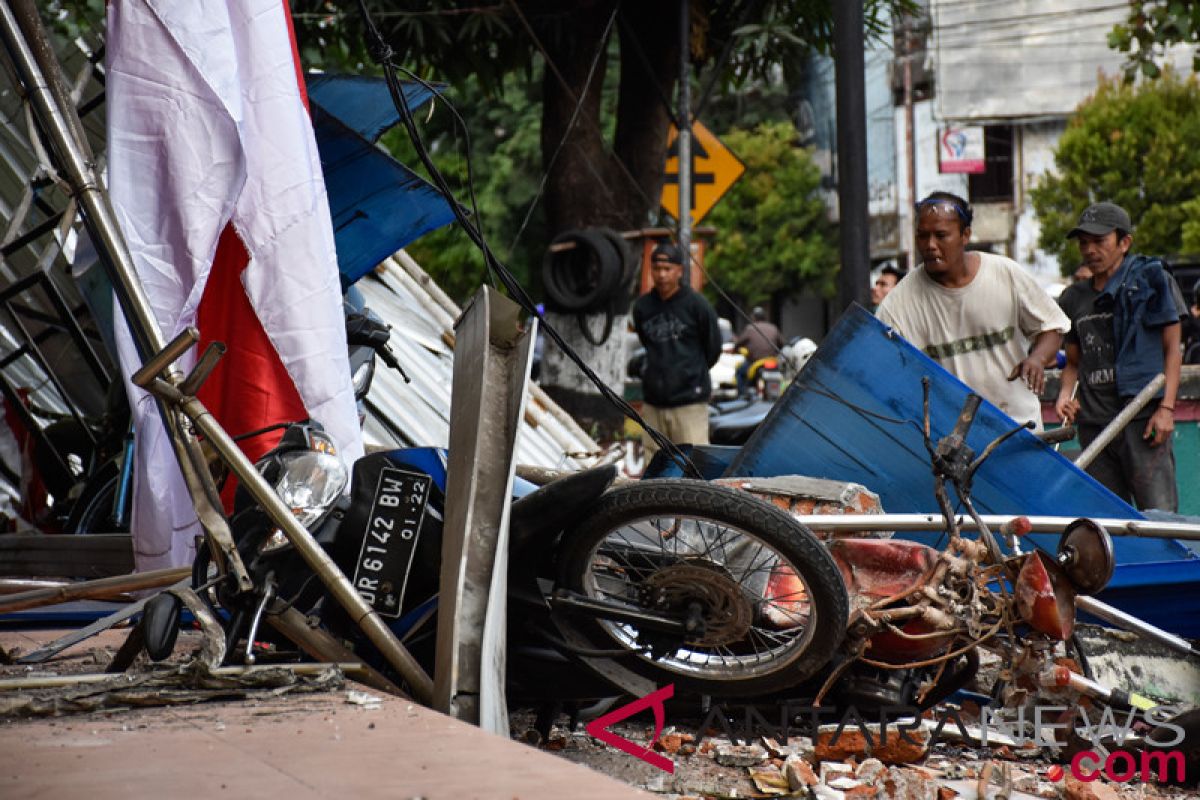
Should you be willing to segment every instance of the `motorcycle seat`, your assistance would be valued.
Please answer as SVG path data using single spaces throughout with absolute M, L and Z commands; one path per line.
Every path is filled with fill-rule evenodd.
M 583 512 L 609 488 L 617 474 L 617 466 L 611 464 L 571 474 L 548 483 L 530 494 L 513 502 L 510 517 L 510 553 L 518 553 L 541 542 L 545 537 L 555 535 L 570 524 L 579 520 Z

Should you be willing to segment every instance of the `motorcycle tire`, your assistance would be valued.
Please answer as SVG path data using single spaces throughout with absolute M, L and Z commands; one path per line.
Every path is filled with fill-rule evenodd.
M 582 516 L 586 522 L 564 535 L 559 563 L 559 584 L 592 600 L 618 601 L 631 610 L 690 619 L 692 633 L 664 634 L 638 630 L 634 623 L 601 619 L 598 612 L 565 611 L 555 615 L 563 639 L 579 652 L 606 653 L 600 669 L 608 679 L 624 687 L 674 683 L 680 690 L 721 697 L 753 697 L 783 690 L 802 682 L 830 662 L 846 632 L 849 600 L 839 570 L 827 550 L 812 533 L 781 510 L 746 493 L 698 480 L 647 480 L 610 491 Z M 781 574 L 802 584 L 793 595 L 777 595 L 769 587 Z M 704 614 L 698 637 L 695 624 L 698 611 Z

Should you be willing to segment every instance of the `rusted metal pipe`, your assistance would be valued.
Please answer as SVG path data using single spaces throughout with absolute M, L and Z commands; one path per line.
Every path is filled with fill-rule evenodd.
M 18 593 L 0 599 L 0 613 L 7 613 L 77 600 L 109 598 L 115 593 L 132 592 L 169 586 L 189 577 L 191 573 L 191 567 L 178 567 L 104 578 L 75 583 L 59 587 L 40 589 Z
M 76 582 L 65 580 L 26 578 L 0 578 L 0 595 L 8 595 L 39 590 L 56 589 L 71 586 Z M 134 598 L 126 592 L 114 592 L 109 596 L 99 596 L 91 599 L 98 599 L 122 602 L 130 602 Z

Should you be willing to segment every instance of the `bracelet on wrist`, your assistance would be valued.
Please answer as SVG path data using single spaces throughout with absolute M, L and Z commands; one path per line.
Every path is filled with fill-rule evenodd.
M 1165 409 L 1173 413 L 1175 412 L 1175 407 L 1160 403 L 1158 409 Z

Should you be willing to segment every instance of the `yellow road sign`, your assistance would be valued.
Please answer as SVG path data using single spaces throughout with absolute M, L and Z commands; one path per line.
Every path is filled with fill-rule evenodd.
M 697 121 L 693 123 L 691 148 L 692 162 L 692 187 L 691 218 L 692 224 L 698 223 L 746 170 L 742 162 L 703 125 Z M 675 218 L 679 219 L 679 164 L 677 139 L 678 131 L 673 124 L 669 129 L 666 175 L 661 202 L 662 207 Z

